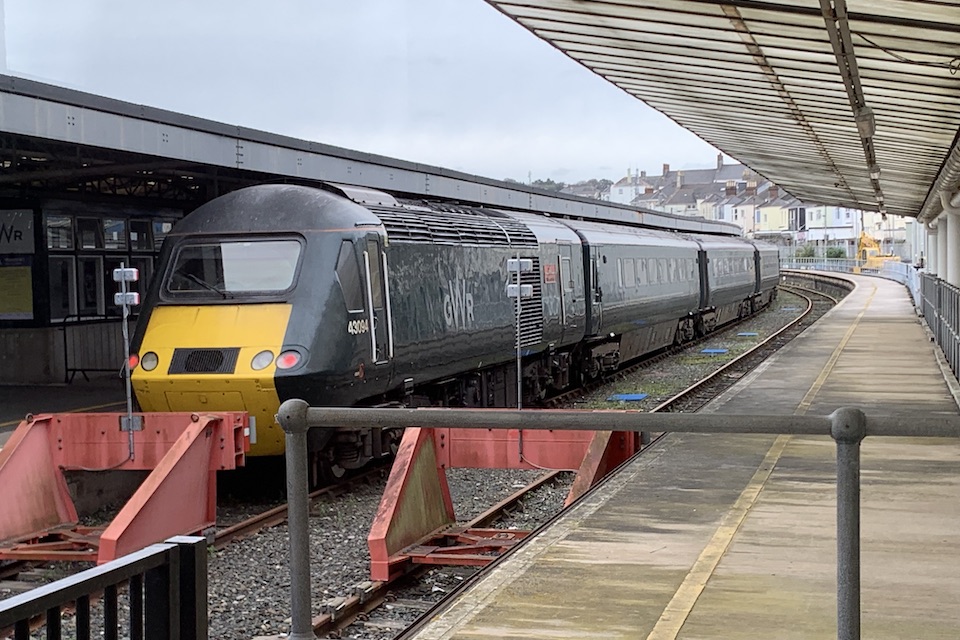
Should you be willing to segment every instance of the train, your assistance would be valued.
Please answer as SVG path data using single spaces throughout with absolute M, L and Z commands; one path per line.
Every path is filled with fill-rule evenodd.
M 777 247 L 740 237 L 662 231 L 609 222 L 570 219 L 449 202 L 419 200 L 347 185 L 263 184 L 240 189 L 211 200 L 184 217 L 164 239 L 154 279 L 146 293 L 131 344 L 132 388 L 141 411 L 246 410 L 251 415 L 251 456 L 277 456 L 284 452 L 284 435 L 274 416 L 281 401 L 296 397 L 321 406 L 399 406 L 504 407 L 527 406 L 620 367 L 624 362 L 688 341 L 769 305 L 776 295 L 779 272 Z M 309 441 L 314 479 L 334 477 L 397 450 L 400 432 L 372 428 L 359 431 L 310 430 Z

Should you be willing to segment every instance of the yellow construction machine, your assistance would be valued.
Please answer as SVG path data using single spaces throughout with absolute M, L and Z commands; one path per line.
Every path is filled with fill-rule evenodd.
M 864 271 L 871 272 L 879 271 L 885 262 L 890 261 L 900 261 L 900 257 L 895 255 L 883 254 L 879 244 L 873 237 L 862 231 L 858 239 L 857 253 L 858 265 L 855 272 Z

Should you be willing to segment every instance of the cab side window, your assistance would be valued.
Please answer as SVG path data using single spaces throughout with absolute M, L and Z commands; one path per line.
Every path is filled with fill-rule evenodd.
M 360 312 L 364 310 L 363 290 L 359 267 L 353 245 L 348 241 L 343 241 L 341 245 L 336 272 L 342 291 L 347 310 L 351 312 Z

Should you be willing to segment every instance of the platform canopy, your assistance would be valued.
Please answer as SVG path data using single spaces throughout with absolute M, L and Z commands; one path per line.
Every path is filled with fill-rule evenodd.
M 942 212 L 941 193 L 954 197 L 960 180 L 960 2 L 953 0 L 733 0 L 487 0 L 492 5 L 581 64 L 623 89 L 804 201 L 879 211 L 928 220 Z

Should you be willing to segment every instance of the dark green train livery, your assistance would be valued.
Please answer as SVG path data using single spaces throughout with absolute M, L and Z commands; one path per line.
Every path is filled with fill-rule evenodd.
M 247 410 L 254 419 L 251 455 L 277 455 L 283 452 L 283 435 L 274 417 L 281 401 L 299 397 L 314 405 L 377 405 L 497 407 L 517 406 L 517 349 L 522 353 L 522 401 L 525 406 L 642 355 L 703 334 L 766 305 L 774 298 L 779 277 L 777 248 L 736 237 L 683 234 L 446 203 L 399 200 L 385 193 L 345 186 L 264 185 L 242 189 L 210 201 L 183 219 L 165 240 L 156 277 L 146 298 L 132 347 L 140 361 L 133 374 L 134 391 L 142 409 L 152 411 Z M 334 474 L 394 450 L 400 434 L 372 429 L 312 439 L 315 468 Z

